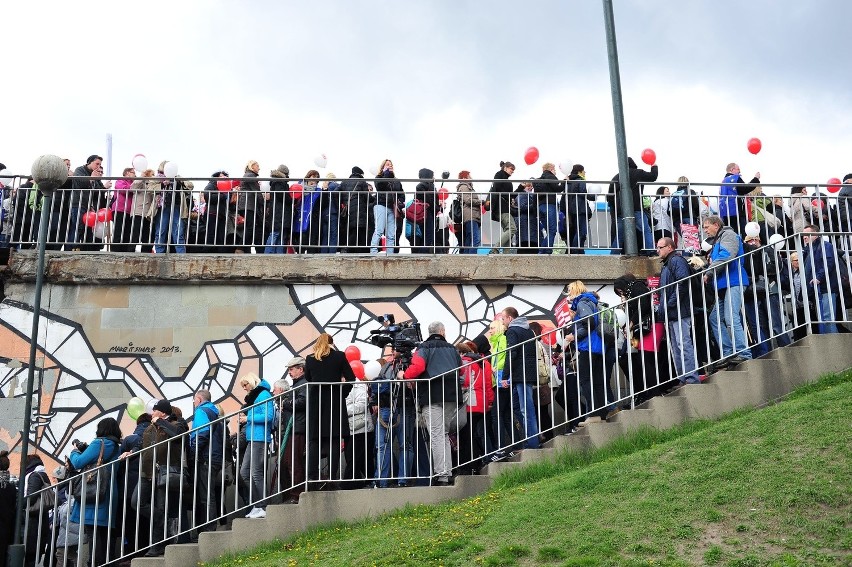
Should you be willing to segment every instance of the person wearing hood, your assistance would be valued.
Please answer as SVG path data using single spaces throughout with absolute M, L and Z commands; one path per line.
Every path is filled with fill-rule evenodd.
M 500 161 L 500 169 L 494 176 L 494 181 L 490 190 L 488 198 L 485 204 L 486 210 L 490 210 L 491 219 L 500 223 L 501 229 L 501 236 L 499 244 L 492 241 L 492 248 L 491 253 L 516 253 L 517 249 L 512 247 L 517 244 L 518 229 L 514 217 L 518 215 L 514 199 L 512 183 L 508 179 L 516 171 L 513 163 Z
M 575 342 L 577 354 L 576 366 L 580 390 L 580 396 L 585 399 L 586 421 L 580 423 L 581 426 L 591 421 L 600 421 L 606 418 L 614 401 L 614 397 L 609 386 L 609 378 L 614 362 L 606 356 L 606 347 L 599 329 L 598 302 L 597 296 L 588 290 L 582 281 L 577 280 L 568 284 L 566 294 L 571 303 L 569 314 L 574 322 L 569 334 L 565 337 L 566 343 Z M 566 409 L 570 420 L 579 415 L 579 408 L 570 407 Z
M 70 522 L 82 524 L 91 548 L 90 565 L 102 565 L 106 563 L 108 546 L 110 542 L 110 531 L 116 527 L 114 522 L 116 508 L 119 498 L 114 467 L 110 467 L 111 482 L 107 493 L 99 499 L 91 498 L 85 502 L 85 507 L 81 508 L 81 503 L 75 499 L 71 513 Z M 97 424 L 95 438 L 81 453 L 76 447 L 69 455 L 70 464 L 78 471 L 89 465 L 95 465 L 101 457 L 103 465 L 117 460 L 120 454 L 120 445 L 122 434 L 117 422 L 113 417 L 101 419 Z
M 658 166 L 654 165 L 647 171 L 639 169 L 634 160 L 628 157 L 629 173 L 629 185 L 633 201 L 636 229 L 639 238 L 640 252 L 649 255 L 653 255 L 655 246 L 648 216 L 645 212 L 643 206 L 643 198 L 642 183 L 655 181 L 658 177 Z M 620 204 L 620 184 L 619 177 L 617 173 L 613 178 L 608 190 L 607 201 L 610 207 L 610 214 L 615 216 L 617 220 L 614 224 L 616 231 L 612 248 L 618 250 L 622 248 L 624 231 L 623 214 Z
M 270 385 L 254 373 L 250 373 L 239 379 L 239 384 L 246 393 L 243 413 L 239 413 L 239 422 L 245 425 L 245 433 L 247 444 L 241 463 L 240 474 L 243 481 L 250 491 L 246 496 L 246 502 L 253 505 L 246 518 L 258 519 L 266 517 L 266 455 L 272 439 L 272 430 L 275 425 L 275 407 L 272 398 Z
M 381 163 L 376 184 L 376 202 L 373 208 L 375 229 L 372 235 L 370 253 L 378 254 L 382 234 L 386 239 L 386 249 L 388 254 L 392 254 L 398 245 L 397 236 L 396 216 L 399 205 L 404 201 L 404 195 L 402 185 L 395 177 L 393 163 L 389 158 Z
M 434 253 L 435 233 L 435 217 L 437 209 L 437 194 L 434 181 L 434 172 L 427 168 L 421 168 L 418 173 L 419 182 L 415 189 L 415 199 L 425 204 L 425 215 L 423 220 L 415 223 L 420 227 L 421 236 L 417 235 L 416 226 L 412 231 L 412 253 Z
M 369 239 L 373 233 L 372 226 L 373 221 L 372 208 L 375 198 L 372 188 L 364 179 L 364 172 L 359 166 L 354 166 L 349 178 L 343 181 L 340 188 L 342 205 L 342 216 L 346 218 L 346 230 L 347 236 L 345 242 L 346 251 L 352 253 L 364 253 L 369 251 Z
M 501 311 L 500 317 L 506 326 L 506 339 L 507 357 L 504 377 L 512 384 L 514 396 L 514 407 L 520 419 L 522 437 L 525 441 L 525 448 L 538 449 L 540 445 L 537 415 L 535 405 L 537 398 L 534 389 L 538 382 L 537 346 L 534 334 L 530 327 L 526 317 L 520 316 L 516 308 L 507 307 Z
M 537 209 L 539 224 L 543 226 L 545 235 L 544 239 L 539 250 L 539 254 L 552 254 L 556 236 L 558 231 L 558 210 L 557 203 L 558 197 L 564 193 L 564 183 L 558 181 L 555 173 L 556 167 L 553 163 L 547 162 L 542 167 L 542 174 L 534 184 L 538 205 Z
M 465 170 L 458 173 L 459 182 L 456 189 L 457 194 L 456 198 L 460 200 L 462 213 L 462 246 L 460 250 L 460 254 L 477 254 L 481 243 L 481 202 L 478 194 L 474 191 L 469 171 Z
M 294 201 L 289 189 L 289 176 L 290 172 L 288 166 L 282 164 L 276 169 L 271 171 L 269 214 L 269 234 L 266 239 L 264 251 L 265 254 L 284 254 L 291 241 L 291 230 L 294 212 Z
M 578 253 L 582 254 L 585 247 L 588 233 L 588 223 L 591 212 L 588 205 L 588 201 L 595 201 L 595 196 L 588 193 L 586 183 L 586 173 L 583 165 L 575 163 L 568 178 L 565 195 L 561 198 L 562 209 L 566 216 L 567 225 L 566 229 L 567 235 L 566 240 L 569 244 L 571 253 Z
M 53 507 L 42 506 L 41 497 L 32 496 L 52 484 L 48 476 L 41 457 L 36 454 L 28 454 L 24 462 L 25 466 L 24 472 L 19 478 L 23 478 L 25 499 L 24 510 L 28 511 L 32 507 L 37 507 L 34 511 L 29 512 L 28 527 L 26 534 L 26 553 L 25 558 L 27 566 L 36 565 L 44 554 L 49 553 L 50 543 L 50 521 L 49 516 Z

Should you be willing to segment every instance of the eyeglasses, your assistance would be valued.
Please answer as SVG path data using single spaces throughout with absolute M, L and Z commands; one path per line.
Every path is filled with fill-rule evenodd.
M 659 245 L 655 247 L 657 248 L 655 249 L 661 250 L 666 248 L 670 246 L 668 245 Z

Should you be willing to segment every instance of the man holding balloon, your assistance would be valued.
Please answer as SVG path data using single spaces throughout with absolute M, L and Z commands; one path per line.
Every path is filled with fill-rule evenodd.
M 86 249 L 95 250 L 99 249 L 101 245 L 81 245 L 82 242 L 94 242 L 94 235 L 83 222 L 83 212 L 92 209 L 98 210 L 106 203 L 104 192 L 112 187 L 111 181 L 103 182 L 99 179 L 88 179 L 92 177 L 101 177 L 103 173 L 102 165 L 103 157 L 94 154 L 87 157 L 86 164 L 76 168 L 73 173 L 74 177 L 82 178 L 72 180 L 72 189 L 69 199 L 70 212 L 66 240 L 66 249 L 74 248 L 80 250 Z
M 745 184 L 740 174 L 740 167 L 735 163 L 729 163 L 726 169 L 726 174 L 720 187 L 719 208 L 719 215 L 723 221 L 741 236 L 743 235 L 744 225 L 749 219 L 745 206 L 744 196 L 751 192 L 760 181 L 760 172 L 756 173 L 749 184 Z

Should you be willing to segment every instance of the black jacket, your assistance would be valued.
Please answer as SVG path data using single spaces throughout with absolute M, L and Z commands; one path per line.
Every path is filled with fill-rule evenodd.
M 564 192 L 564 183 L 559 182 L 555 174 L 548 170 L 544 170 L 538 181 L 533 183 L 534 191 L 538 196 L 537 201 L 537 205 L 545 204 L 550 205 L 556 204 L 558 196 Z
M 658 165 L 651 166 L 650 172 L 639 169 L 633 159 L 629 157 L 628 161 L 629 167 L 629 183 L 633 200 L 634 211 L 639 211 L 643 209 L 642 198 L 642 183 L 656 181 L 658 177 Z M 608 190 L 607 201 L 614 208 L 616 201 L 616 196 L 620 189 L 619 183 L 620 183 L 618 173 L 612 180 Z M 617 215 L 620 219 L 622 213 L 620 202 L 617 211 Z
M 499 221 L 502 214 L 509 214 L 516 215 L 517 211 L 513 203 L 513 188 L 512 183 L 508 180 L 510 176 L 502 167 L 494 176 L 495 179 L 489 192 L 490 211 L 492 220 Z
M 376 197 L 369 192 L 369 187 L 362 174 L 352 174 L 349 178 L 343 181 L 339 190 L 344 192 L 341 197 L 344 204 L 344 208 L 350 225 L 368 227 L 372 213 L 372 205 Z
M 352 388 L 352 382 L 357 381 L 354 373 L 344 353 L 333 349 L 328 355 L 318 361 L 312 354 L 306 358 L 305 379 L 308 383 L 307 404 L 307 434 L 309 438 L 342 438 L 350 435 L 346 405 L 345 400 Z M 345 378 L 345 383 L 341 383 L 341 378 Z
M 588 194 L 585 180 L 577 174 L 570 174 L 565 196 L 563 197 L 561 209 L 567 215 L 574 217 L 589 217 L 591 213 L 587 201 L 593 201 L 596 196 Z
M 306 418 L 307 380 L 303 377 L 294 382 L 291 390 L 284 394 L 281 401 L 282 413 L 282 427 L 286 429 L 286 425 L 290 417 L 294 420 L 291 429 L 291 434 L 306 434 Z
M 405 197 L 402 185 L 395 177 L 393 171 L 384 171 L 379 174 L 379 178 L 376 182 L 376 204 L 384 206 L 393 209 L 404 203 Z
M 420 344 L 413 357 L 412 364 L 406 372 L 405 377 L 418 379 L 416 389 L 418 406 L 422 407 L 429 404 L 454 403 L 462 399 L 458 369 L 462 364 L 461 357 L 453 345 L 447 342 L 443 336 L 436 334 L 430 336 Z M 424 364 L 426 369 L 417 375 L 412 375 L 420 368 L 424 368 Z
M 507 358 L 505 366 L 504 379 L 508 379 L 514 384 L 524 383 L 529 384 L 538 384 L 537 357 L 537 343 L 534 339 L 535 335 L 529 326 L 525 317 L 518 317 L 510 323 L 505 332 L 507 351 Z

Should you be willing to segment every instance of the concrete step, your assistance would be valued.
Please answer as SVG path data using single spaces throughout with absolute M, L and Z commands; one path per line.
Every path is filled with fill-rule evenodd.
M 623 423 L 602 421 L 588 424 L 583 427 L 587 433 L 592 447 L 599 448 L 604 446 L 624 434 L 624 427 Z
M 644 407 L 637 407 L 637 408 L 620 411 L 608 419 L 608 423 L 618 423 L 622 425 L 625 431 L 635 430 L 643 426 L 647 426 L 656 427 L 655 418 L 655 411 Z
M 165 567 L 165 557 L 157 557 L 153 558 L 142 557 L 138 558 L 134 558 L 131 562 L 131 567 Z M 183 563 L 182 565 L 176 566 L 177 567 L 183 567 Z M 190 565 L 189 563 L 184 565 Z
M 558 450 L 581 451 L 587 451 L 591 446 L 591 442 L 588 433 L 584 428 L 578 428 L 576 433 L 569 435 L 558 435 L 544 445 Z
M 520 463 L 527 463 L 534 462 L 553 457 L 556 450 L 552 448 L 544 447 L 537 449 L 526 449 L 521 452 L 520 459 Z
M 649 400 L 646 404 L 647 409 L 643 411 L 651 412 L 652 416 L 650 419 L 654 427 L 664 429 L 680 423 L 695 416 L 693 415 L 691 406 L 688 399 L 684 396 L 679 394 L 679 390 L 671 394 L 664 396 L 657 396 Z M 704 383 L 700 385 L 691 385 L 689 386 L 703 387 Z

